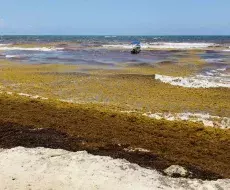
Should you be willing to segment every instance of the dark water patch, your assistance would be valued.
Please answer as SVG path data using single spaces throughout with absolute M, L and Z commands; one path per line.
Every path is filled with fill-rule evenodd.
M 1 54 L 0 55 L 0 59 L 5 59 L 5 55 Z
M 160 54 L 156 55 L 150 52 L 142 52 L 142 54 L 135 56 L 131 55 L 129 51 L 119 51 L 113 50 L 115 51 L 107 50 L 84 50 L 80 49 L 82 50 L 60 51 L 51 51 L 45 52 L 35 51 L 31 52 L 25 51 L 16 51 L 13 53 L 18 55 L 18 57 L 23 57 L 23 60 L 33 63 L 49 62 L 52 63 L 62 63 L 64 62 L 70 64 L 76 64 L 80 63 L 93 64 L 108 65 L 113 66 L 118 63 L 123 63 L 127 62 L 140 63 L 144 62 L 149 63 L 155 62 L 166 57 L 167 56 L 171 56 L 169 55 L 163 54 L 165 55 Z
M 171 53 L 184 53 L 188 51 L 186 50 L 182 50 L 184 49 L 180 50 L 167 50 Z
M 156 75 L 149 75 L 135 74 L 115 74 L 117 75 L 113 75 L 109 76 L 112 78 L 123 79 L 134 79 L 132 80 L 147 79 L 154 80 L 155 76 Z
M 225 57 L 226 56 L 221 53 L 223 52 L 213 51 L 206 51 L 206 52 L 198 54 L 203 59 L 224 59 Z
M 205 53 L 210 54 L 217 54 L 221 52 L 214 50 L 213 50 L 205 50 Z
M 166 61 L 157 62 L 157 64 L 164 65 L 169 65 L 177 63 L 175 62 L 170 60 L 166 60 Z
M 47 57 L 46 59 L 49 61 L 63 62 L 76 62 L 77 60 L 73 58 L 69 58 L 55 57 Z
M 44 75 L 65 75 L 74 76 L 85 77 L 92 76 L 90 74 L 82 72 L 43 72 L 39 74 Z
M 135 66 L 140 67 L 152 67 L 153 65 L 154 64 L 146 63 L 139 63 L 135 64 Z

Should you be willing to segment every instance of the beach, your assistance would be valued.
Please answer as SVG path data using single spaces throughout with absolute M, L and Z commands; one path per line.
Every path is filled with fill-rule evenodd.
M 26 37 L 19 36 L 14 38 L 6 37 L 0 41 L 0 147 L 1 165 L 6 168 L 1 170 L 0 187 L 8 189 L 18 187 L 29 189 L 57 188 L 80 189 L 107 189 L 106 184 L 120 184 L 113 189 L 206 189 L 229 189 L 230 175 L 229 171 L 230 165 L 230 63 L 230 37 L 139 37 L 142 41 L 142 52 L 138 55 L 130 55 L 130 37 L 112 36 L 88 37 Z M 176 173 L 170 176 L 166 171 L 170 166 L 182 166 L 186 171 L 184 175 Z M 59 176 L 55 181 L 51 171 L 54 167 L 57 171 L 57 176 L 61 175 L 70 179 L 64 182 L 59 180 Z M 35 177 L 27 181 L 25 177 L 35 170 Z M 15 169 L 17 164 L 25 165 L 25 169 Z M 38 184 L 41 178 L 45 180 L 44 186 Z M 92 179 L 91 183 L 86 183 L 85 178 Z M 86 172 L 74 171 L 74 167 Z M 39 165 L 44 166 L 44 170 L 39 170 Z M 18 175 L 22 170 L 25 176 Z M 58 173 L 58 170 L 69 172 Z M 11 186 L 6 187 L 10 180 Z M 58 159 L 65 159 L 64 163 Z M 74 178 L 80 179 L 74 182 Z M 51 184 L 57 184 L 53 188 Z

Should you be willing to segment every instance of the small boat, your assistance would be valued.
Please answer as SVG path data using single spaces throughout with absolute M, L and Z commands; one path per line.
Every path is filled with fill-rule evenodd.
M 133 48 L 131 51 L 131 54 L 139 54 L 141 51 L 141 47 L 140 42 L 132 42 Z

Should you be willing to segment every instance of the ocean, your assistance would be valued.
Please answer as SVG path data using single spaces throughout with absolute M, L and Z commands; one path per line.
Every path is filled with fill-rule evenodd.
M 164 51 L 170 49 L 184 51 L 182 50 L 194 49 L 217 48 L 223 50 L 220 52 L 230 50 L 230 36 L 0 36 L 0 59 L 16 59 L 28 63 L 57 63 L 80 64 L 98 64 L 112 67 L 118 63 L 152 63 L 166 60 L 173 56 L 174 51 Z M 132 48 L 131 42 L 140 40 L 143 52 L 137 56 L 131 55 L 130 51 Z M 205 57 L 219 58 L 215 51 L 213 54 L 209 50 L 209 54 L 201 55 Z M 154 49 L 161 49 L 162 51 L 154 51 Z
M 132 41 L 138 40 L 142 42 L 148 42 L 146 43 L 157 42 L 205 42 L 223 44 L 227 43 L 230 44 L 230 35 L 228 36 L 182 36 L 184 35 L 178 36 L 117 36 L 113 35 L 103 36 L 74 36 L 67 35 L 69 36 L 61 35 L 45 35 L 41 36 L 37 35 L 0 35 L 0 42 L 12 43 L 17 42 L 60 42 L 64 41 L 71 42 L 88 43 L 92 42 L 99 43 L 128 43 Z

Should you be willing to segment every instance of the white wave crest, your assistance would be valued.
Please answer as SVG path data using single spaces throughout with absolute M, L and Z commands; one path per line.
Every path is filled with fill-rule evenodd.
M 140 190 L 161 189 L 165 190 L 184 189 L 207 189 L 211 190 L 224 189 L 230 189 L 230 179 L 222 179 L 214 181 L 207 181 L 195 179 L 175 178 L 164 176 L 154 170 L 146 169 L 137 165 L 121 159 L 112 159 L 111 157 L 91 155 L 85 151 L 75 152 L 71 152 L 59 149 L 37 148 L 30 149 L 28 148 L 18 147 L 11 149 L 0 149 L 0 180 L 1 178 L 0 189 L 42 189 L 46 190 L 51 189 L 61 190 L 65 189 L 72 190 L 87 189 L 116 190 L 120 189 L 125 190 Z
M 105 48 L 118 49 L 129 49 L 133 48 L 133 45 L 127 44 L 121 44 L 119 45 L 103 45 L 101 46 Z
M 4 57 L 9 58 L 16 58 L 20 56 L 18 55 L 7 55 Z
M 183 49 L 202 49 L 214 46 L 218 46 L 218 44 L 210 43 L 161 43 L 157 42 L 155 43 L 142 43 L 141 45 L 142 49 Z M 113 44 L 111 45 L 103 45 L 104 48 L 124 49 L 130 49 L 134 46 L 130 44 Z
M 223 62 L 224 60 L 225 59 L 217 58 L 208 58 L 203 60 L 207 61 L 205 62 L 212 63 Z
M 150 46 L 151 47 L 162 49 L 201 49 L 206 48 L 212 46 L 217 46 L 217 44 L 211 43 L 151 43 Z
M 26 57 L 26 55 L 6 55 L 5 57 L 9 59 L 14 58 L 19 58 Z
M 6 47 L 11 45 L 13 44 L 0 44 L 0 47 L 4 47 L 2 46 Z
M 4 46 L 0 46 L 0 50 L 5 51 L 47 51 L 45 52 L 50 51 L 54 51 L 63 50 L 63 48 L 55 48 L 39 47 L 28 48 L 20 47 L 12 47 Z
M 228 78 L 214 77 L 209 74 L 210 76 L 199 75 L 195 76 L 187 77 L 175 77 L 162 75 L 156 74 L 155 77 L 155 79 L 162 81 L 160 82 L 168 83 L 172 85 L 190 88 L 210 88 L 223 87 L 230 88 L 230 82 Z

